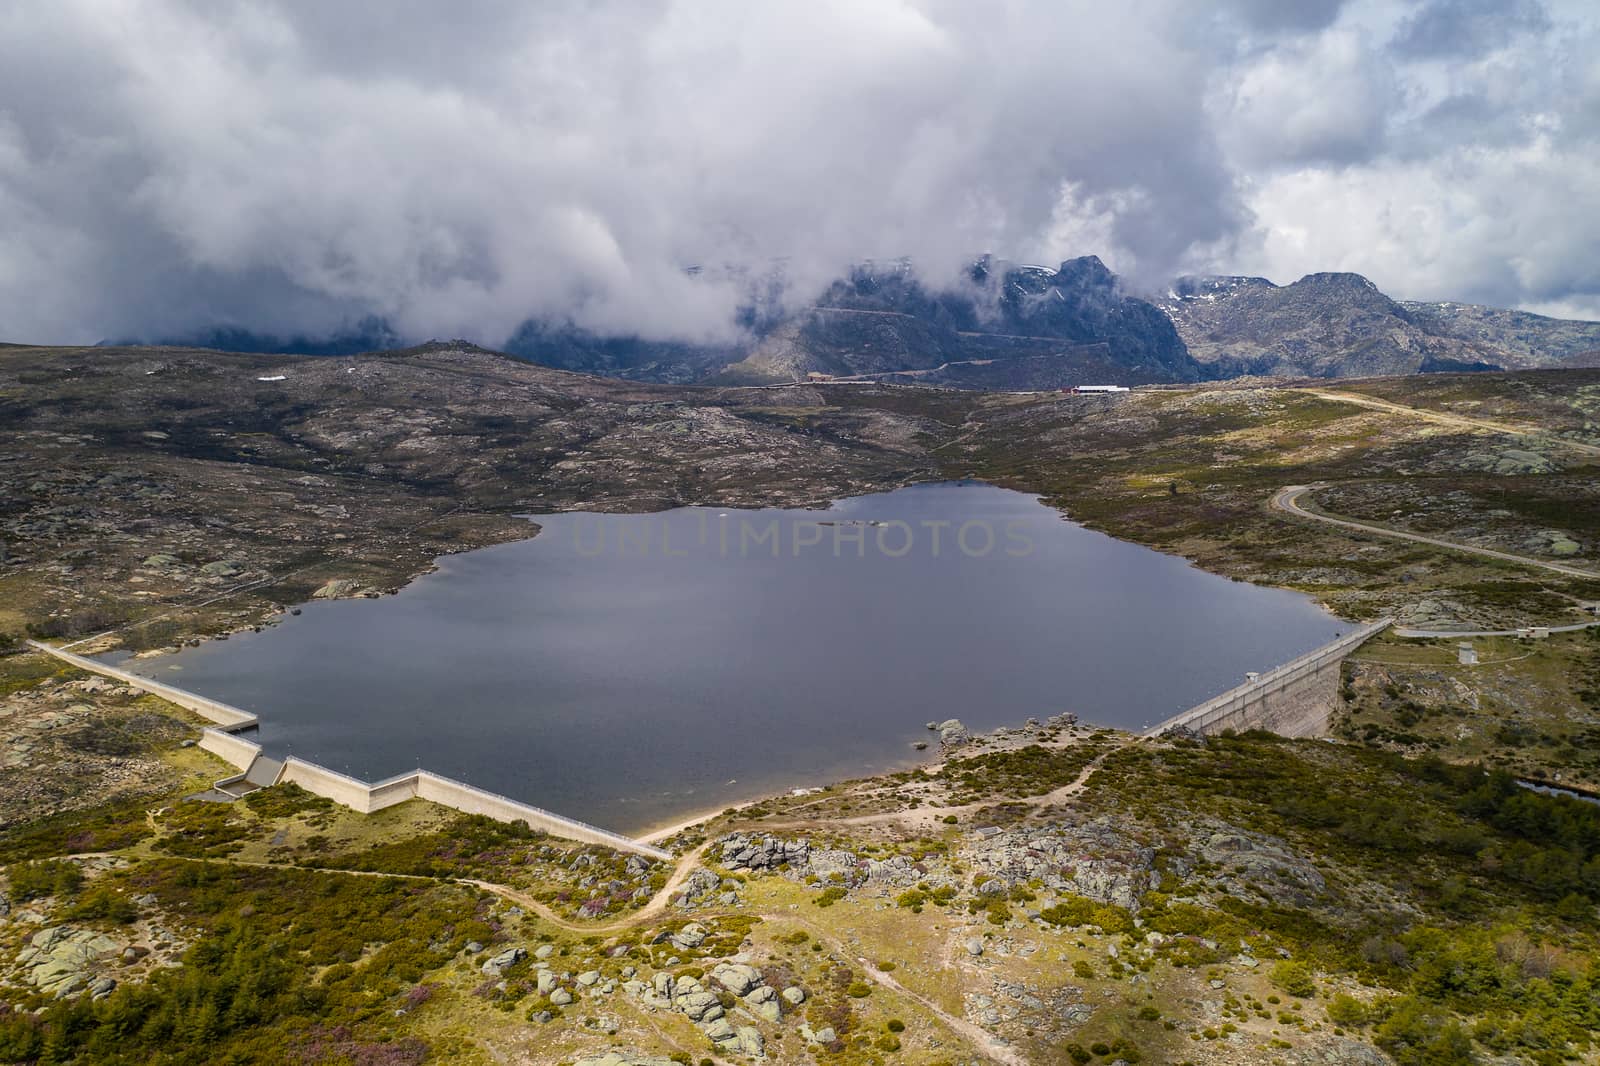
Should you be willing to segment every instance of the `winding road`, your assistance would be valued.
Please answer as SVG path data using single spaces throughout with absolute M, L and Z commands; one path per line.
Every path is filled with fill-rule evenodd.
M 1307 486 L 1287 486 L 1278 490 L 1270 500 L 1270 508 L 1299 517 L 1339 527 L 1491 558 L 1545 570 L 1566 576 L 1589 580 L 1600 579 L 1600 573 L 1590 570 L 1493 549 L 1463 544 L 1438 538 L 1333 516 L 1304 509 L 1299 502 L 1305 494 L 1319 488 L 1325 488 L 1327 484 L 1315 484 Z

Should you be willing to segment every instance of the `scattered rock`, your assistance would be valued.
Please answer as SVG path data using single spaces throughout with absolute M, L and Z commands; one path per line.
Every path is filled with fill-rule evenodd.
M 499 977 L 508 969 L 527 957 L 527 951 L 521 947 L 514 947 L 503 950 L 482 964 L 481 970 L 486 976 Z

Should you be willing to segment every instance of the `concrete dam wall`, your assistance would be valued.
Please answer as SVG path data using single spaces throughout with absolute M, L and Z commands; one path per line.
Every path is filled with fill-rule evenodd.
M 1333 709 L 1337 706 L 1342 661 L 1350 652 L 1389 627 L 1393 619 L 1384 619 L 1360 628 L 1146 730 L 1143 735 L 1152 738 L 1176 727 L 1203 734 L 1261 729 L 1289 737 L 1315 736 L 1326 732 Z
M 77 655 L 35 640 L 27 640 L 27 645 L 86 671 L 115 679 L 141 691 L 151 694 L 196 713 L 229 732 L 235 732 L 258 725 L 258 717 L 254 714 L 83 656 Z
M 292 756 L 280 763 L 264 754 L 261 745 L 234 734 L 260 724 L 254 714 L 37 641 L 28 641 L 29 646 L 88 672 L 110 677 L 197 713 L 218 726 L 203 729 L 198 746 L 242 771 L 215 783 L 219 790 L 239 795 L 233 788 L 291 783 L 361 813 L 371 813 L 413 798 L 436 803 L 465 813 L 482 815 L 504 822 L 525 821 L 532 828 L 559 837 L 600 845 L 661 861 L 671 861 L 674 856 L 660 848 L 420 769 L 371 784 Z

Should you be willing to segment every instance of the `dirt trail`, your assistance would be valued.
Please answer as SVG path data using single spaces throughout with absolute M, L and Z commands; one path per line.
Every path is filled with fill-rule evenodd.
M 524 891 L 505 885 L 473 879 L 460 879 L 465 883 L 502 897 L 538 913 L 542 919 L 568 930 L 589 933 L 605 933 L 619 931 L 647 922 L 666 910 L 673 894 L 677 892 L 700 862 L 712 842 L 708 842 L 681 857 L 665 885 L 641 908 L 608 923 L 574 922 L 557 915 L 553 910 Z
M 988 800 L 961 805 L 912 808 L 846 818 L 827 819 L 828 826 L 881 824 L 899 822 L 911 830 L 931 828 L 947 816 L 969 814 L 1001 802 L 1009 804 L 1042 807 L 1057 805 L 1083 791 L 1094 774 L 1109 756 L 1143 740 L 1143 736 L 1132 736 L 1108 751 L 1103 752 L 1086 765 L 1072 781 L 1046 794 L 1018 799 Z M 755 825 L 751 831 L 760 832 L 811 826 L 813 822 L 806 820 L 788 820 Z
M 978 1025 L 948 1013 L 924 996 L 908 989 L 888 974 L 880 970 L 865 958 L 858 957 L 857 962 L 872 981 L 915 1002 L 936 1016 L 946 1025 L 966 1039 L 985 1056 L 1006 1066 L 1029 1066 L 1028 1062 L 1015 1049 L 999 1040 Z
M 440 884 L 465 884 L 500 897 L 537 913 L 541 919 L 567 930 L 588 933 L 616 932 L 648 921 L 665 911 L 673 894 L 678 891 L 699 863 L 713 842 L 708 842 L 680 858 L 664 886 L 642 907 L 610 922 L 574 922 L 563 917 L 525 891 L 509 885 L 469 878 L 454 878 L 380 871 L 354 870 L 224 857 L 193 859 L 188 860 L 260 869 L 286 869 L 363 877 L 391 878 Z M 75 860 L 120 857 L 117 852 L 88 852 L 65 855 L 60 858 Z M 147 812 L 147 817 L 153 817 L 154 812 Z
M 1521 436 L 1542 435 L 1546 432 L 1538 427 L 1509 423 L 1414 407 L 1357 393 L 1334 390 L 1310 389 L 1294 389 L 1323 399 L 1356 405 L 1459 429 L 1467 429 Z M 1600 446 L 1585 444 L 1551 436 L 1552 442 L 1586 455 L 1600 456 Z

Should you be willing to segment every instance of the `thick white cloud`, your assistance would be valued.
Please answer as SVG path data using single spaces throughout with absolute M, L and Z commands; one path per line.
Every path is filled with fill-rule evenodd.
M 1397 92 L 1392 66 L 1364 33 L 1354 30 L 1332 30 L 1267 51 L 1242 64 L 1230 89 L 1214 103 L 1214 119 L 1235 161 L 1248 170 L 1284 163 L 1337 166 L 1364 161 L 1382 151 Z
M 1380 132 L 1367 137 L 1363 152 L 1311 154 L 1293 151 L 1296 141 L 1263 135 L 1239 148 L 1239 126 L 1226 135 L 1238 158 L 1250 155 L 1254 165 L 1241 168 L 1255 224 L 1235 246 L 1237 268 L 1285 282 L 1317 269 L 1363 272 L 1392 294 L 1403 298 L 1468 300 L 1600 320 L 1600 121 L 1596 120 L 1600 66 L 1593 60 L 1600 37 L 1581 9 L 1550 14 L 1530 4 L 1497 6 L 1473 3 L 1457 10 L 1464 24 L 1450 29 L 1443 16 L 1448 5 L 1432 4 L 1399 22 L 1390 49 L 1367 56 L 1368 63 L 1385 64 L 1394 82 Z M 1371 114 L 1370 101 L 1341 81 L 1337 65 L 1306 63 L 1303 98 L 1332 100 L 1343 91 L 1352 113 Z
M 1594 167 L 1596 74 L 1585 26 L 1527 5 L 1512 34 L 1479 27 L 1457 48 L 1407 5 L 1234 1 L 1203 10 L 1171 0 L 1109 5 L 1049 0 L 817 0 L 752 4 L 721 0 L 395 2 L 372 8 L 298 0 L 25 0 L 0 8 L 0 335 L 51 342 L 179 333 L 219 324 L 316 334 L 376 314 L 408 336 L 463 335 L 497 344 L 529 315 L 567 316 L 594 328 L 693 338 L 726 333 L 741 271 L 763 271 L 780 258 L 800 296 L 861 257 L 910 254 L 936 277 L 980 250 L 1045 261 L 1094 252 L 1149 286 L 1178 269 L 1360 270 L 1406 294 L 1581 305 L 1596 294 L 1593 234 L 1511 194 L 1520 188 L 1584 203 Z
M 1314 269 L 1364 272 L 1389 294 L 1401 297 L 1525 305 L 1532 309 L 1600 319 L 1600 188 L 1600 158 L 1563 152 L 1545 137 L 1523 148 L 1463 149 L 1444 160 L 1385 162 L 1343 171 L 1304 169 L 1277 175 L 1260 184 L 1252 197 L 1259 224 L 1254 247 L 1241 253 L 1239 264 L 1246 271 L 1288 281 Z M 1316 224 L 1331 219 L 1344 220 L 1342 225 Z

